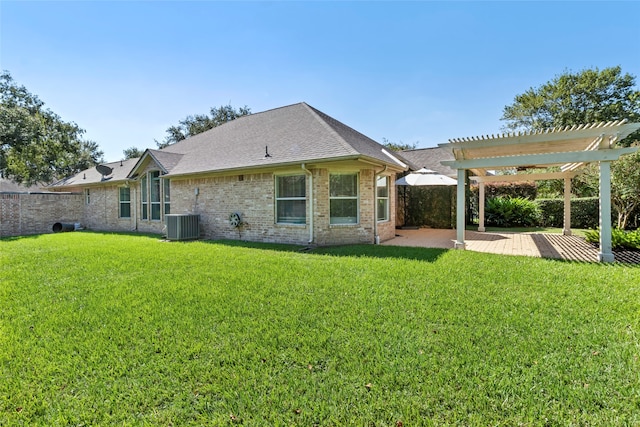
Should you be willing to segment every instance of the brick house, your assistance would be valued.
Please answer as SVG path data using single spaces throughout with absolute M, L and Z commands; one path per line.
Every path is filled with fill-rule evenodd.
M 110 163 L 80 172 L 49 187 L 53 191 L 82 192 L 84 211 L 80 221 L 90 229 L 112 231 L 162 232 L 167 214 L 197 214 L 200 218 L 200 235 L 205 238 L 325 245 L 334 244 L 369 243 L 391 239 L 395 236 L 396 194 L 395 175 L 408 168 L 405 160 L 371 139 L 305 103 L 300 103 L 242 117 L 159 150 L 147 149 L 140 158 Z M 234 226 L 233 213 L 238 213 L 242 221 L 240 226 Z

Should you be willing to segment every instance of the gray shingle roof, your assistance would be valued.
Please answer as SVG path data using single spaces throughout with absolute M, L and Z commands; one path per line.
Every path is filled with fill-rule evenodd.
M 122 167 L 119 162 L 105 164 L 113 169 L 113 173 L 105 178 L 110 181 L 123 181 L 134 176 L 150 156 L 160 166 L 168 177 L 216 171 L 225 171 L 332 160 L 363 159 L 404 169 L 404 159 L 373 140 L 305 103 L 299 103 L 241 117 L 191 137 L 160 150 L 148 149 L 141 158 L 125 160 Z M 56 183 L 51 187 L 66 187 L 100 183 L 106 181 L 94 167 Z
M 172 167 L 168 168 L 169 176 L 182 175 L 202 172 L 231 170 L 284 164 L 320 161 L 331 159 L 366 158 L 399 167 L 398 163 L 391 157 L 384 153 L 384 147 L 373 140 L 325 114 L 304 103 L 300 103 L 242 117 L 164 148 L 161 152 L 181 154 L 184 156 Z M 267 150 L 271 157 L 264 157 Z
M 112 173 L 103 177 L 95 167 L 90 168 L 80 172 L 77 174 L 56 182 L 48 187 L 70 187 L 109 182 L 119 182 L 126 181 L 129 173 L 140 158 L 135 158 L 116 162 L 104 163 L 103 165 L 112 168 Z
M 457 177 L 457 171 L 447 166 L 442 165 L 440 161 L 455 160 L 454 156 L 451 150 L 438 147 L 433 147 L 431 148 L 427 148 L 401 151 L 400 154 L 406 159 L 415 165 L 419 168 L 424 168 L 432 170 L 446 176 Z
M 45 191 L 46 184 L 34 184 L 30 186 L 23 185 L 2 177 L 0 177 L 0 193 L 18 193 L 41 192 Z

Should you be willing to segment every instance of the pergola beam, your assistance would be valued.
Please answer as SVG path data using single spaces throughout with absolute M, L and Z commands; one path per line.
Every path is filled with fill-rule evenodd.
M 601 141 L 610 144 L 618 138 L 623 138 L 637 129 L 637 123 L 627 123 L 623 120 L 606 123 L 576 126 L 569 128 L 547 130 L 541 131 L 525 132 L 478 137 L 449 139 L 450 143 L 439 144 L 440 147 L 452 149 L 462 148 L 467 149 L 496 147 L 503 146 L 507 139 L 510 146 L 525 144 L 545 143 L 550 141 L 559 142 L 569 142 L 580 145 L 589 144 L 596 138 L 602 137 Z M 609 136 L 608 140 L 605 136 Z
M 484 182 L 486 183 L 491 182 L 506 182 L 529 181 L 534 181 L 554 179 L 559 179 L 572 178 L 576 176 L 577 172 L 574 171 L 570 172 L 558 172 L 540 173 L 524 174 L 502 175 L 480 176 L 471 176 L 469 179 L 479 183 Z
M 474 169 L 479 168 L 483 169 L 500 168 L 519 166 L 544 165 L 555 165 L 569 163 L 586 162 L 584 163 L 603 161 L 613 161 L 626 154 L 630 154 L 636 151 L 639 147 L 625 147 L 627 148 L 606 149 L 590 151 L 555 153 L 532 154 L 470 159 L 461 160 L 445 161 L 441 163 L 454 169 Z

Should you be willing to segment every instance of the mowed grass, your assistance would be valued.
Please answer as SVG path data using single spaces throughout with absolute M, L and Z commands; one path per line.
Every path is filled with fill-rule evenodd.
M 640 268 L 626 266 L 575 263 L 447 250 L 374 246 L 323 248 L 301 253 L 296 247 L 225 242 L 161 242 L 158 237 L 78 232 L 0 240 L 0 426 L 122 425 L 379 426 L 464 425 L 640 425 Z

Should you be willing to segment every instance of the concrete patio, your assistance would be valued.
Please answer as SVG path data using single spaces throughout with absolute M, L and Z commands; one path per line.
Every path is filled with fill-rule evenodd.
M 466 249 L 473 251 L 509 255 L 518 255 L 586 262 L 598 262 L 598 250 L 578 236 L 566 236 L 559 234 L 525 233 L 505 233 L 466 231 L 465 236 Z M 423 247 L 453 249 L 457 231 L 449 229 L 437 229 L 421 228 L 419 229 L 397 229 L 395 238 L 382 243 L 382 245 Z

